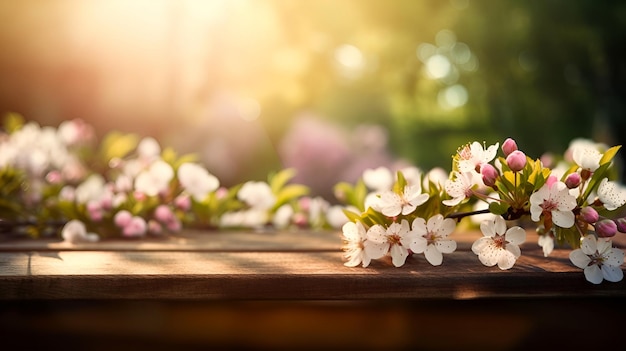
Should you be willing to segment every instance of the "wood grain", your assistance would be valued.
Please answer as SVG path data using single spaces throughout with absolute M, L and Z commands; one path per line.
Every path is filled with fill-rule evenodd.
M 93 244 L 69 246 L 61 243 L 34 241 L 5 244 L 0 248 L 0 299 L 173 299 L 196 300 L 329 300 L 378 299 L 475 299 L 488 298 L 586 297 L 595 296 L 626 297 L 625 281 L 614 283 L 606 282 L 597 286 L 585 281 L 582 271 L 569 262 L 570 249 L 557 248 L 547 259 L 536 243 L 536 234 L 529 232 L 528 242 L 522 245 L 522 256 L 511 270 L 503 271 L 495 267 L 484 267 L 470 249 L 472 243 L 481 233 L 470 232 L 456 238 L 460 243 L 456 252 L 444 256 L 444 265 L 433 267 L 420 255 L 411 256 L 403 267 L 394 267 L 388 258 L 373 261 L 369 268 L 342 266 L 339 232 L 296 233 L 205 233 L 189 232 L 163 242 L 111 241 Z

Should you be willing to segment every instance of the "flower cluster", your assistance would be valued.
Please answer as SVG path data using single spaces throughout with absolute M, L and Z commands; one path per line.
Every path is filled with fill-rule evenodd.
M 453 156 L 451 173 L 438 168 L 425 172 L 412 166 L 393 171 L 384 167 L 365 170 L 355 184 L 340 181 L 333 189 L 339 204 L 333 204 L 320 197 L 312 197 L 307 186 L 291 182 L 296 174 L 292 168 L 269 174 L 266 181 L 251 180 L 227 188 L 192 155 L 179 155 L 170 148 L 164 148 L 153 138 L 115 132 L 108 133 L 99 144 L 92 127 L 80 120 L 65 121 L 58 128 L 42 127 L 15 114 L 9 114 L 0 133 L 0 233 L 36 236 L 59 235 L 69 242 L 93 242 L 105 237 L 142 238 L 176 232 L 184 228 L 255 229 L 342 228 L 345 266 L 368 266 L 374 260 L 390 257 L 393 266 L 402 267 L 410 256 L 421 254 L 433 266 L 443 265 L 444 255 L 453 254 L 458 246 L 452 235 L 464 218 L 482 218 L 477 224 L 484 235 L 470 246 L 480 263 L 504 270 L 512 268 L 522 253 L 520 245 L 526 241 L 526 224 L 533 223 L 539 235 L 538 244 L 547 258 L 556 246 L 568 244 L 572 249 L 570 259 L 573 265 L 583 269 L 587 280 L 595 285 L 605 280 L 616 282 L 623 279 L 624 252 L 612 246 L 612 238 L 619 233 L 626 233 L 626 219 L 622 211 L 626 202 L 626 188 L 616 181 L 613 159 L 621 146 L 609 147 L 586 140 L 575 140 L 558 163 L 552 158 L 530 159 L 511 138 L 489 146 L 476 141 L 460 147 Z
M 197 162 L 194 155 L 179 156 L 170 148 L 163 149 L 155 139 L 149 137 L 141 138 L 133 134 L 108 133 L 98 145 L 92 127 L 80 120 L 65 121 L 57 128 L 43 127 L 33 122 L 26 123 L 20 115 L 9 114 L 5 121 L 4 132 L 0 131 L 0 232 L 26 234 L 37 237 L 60 232 L 64 239 L 71 242 L 96 241 L 102 237 L 118 236 L 132 238 L 176 232 L 185 227 L 214 228 L 248 228 L 261 229 L 269 226 L 283 229 L 291 227 L 308 228 L 338 227 L 346 221 L 339 207 L 335 208 L 323 199 L 308 196 L 309 190 L 305 185 L 289 183 L 296 173 L 289 168 L 268 176 L 268 181 L 251 181 L 228 188 L 221 186 L 219 179 Z
M 543 249 L 545 256 L 549 256 L 556 244 L 568 244 L 575 249 L 570 257 L 573 264 L 584 269 L 587 280 L 597 284 L 603 280 L 620 281 L 623 275 L 620 267 L 624 259 L 623 251 L 612 247 L 611 238 L 619 232 L 626 233 L 626 218 L 619 218 L 619 210 L 626 202 L 626 188 L 612 180 L 612 161 L 620 146 L 610 148 L 584 140 L 574 140 L 561 162 L 551 165 L 532 159 L 519 149 L 514 139 L 508 138 L 502 143 L 488 146 L 475 142 L 462 146 L 453 156 L 452 171 L 445 175 L 438 168 L 425 174 L 418 169 L 399 170 L 394 178 L 390 170 L 381 168 L 366 170 L 356 184 L 340 183 L 335 186 L 336 196 L 346 204 L 345 212 L 350 220 L 343 228 L 345 266 L 353 267 L 360 264 L 365 267 L 374 259 L 390 256 L 394 266 L 402 266 L 410 255 L 423 253 L 430 264 L 440 266 L 444 254 L 452 253 L 456 248 L 456 242 L 449 237 L 462 217 L 483 214 L 491 214 L 479 224 L 483 235 L 470 247 L 484 266 L 497 266 L 504 270 L 512 268 L 521 254 L 520 246 L 526 239 L 526 230 L 520 225 L 529 220 L 536 223 L 539 239 L 538 243 Z M 481 210 L 465 211 L 468 207 L 474 209 L 482 203 Z

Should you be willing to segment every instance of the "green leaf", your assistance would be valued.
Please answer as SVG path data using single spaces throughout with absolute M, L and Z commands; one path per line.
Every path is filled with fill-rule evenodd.
M 501 215 L 506 214 L 509 208 L 509 205 L 503 202 L 502 202 L 494 201 L 496 202 L 491 202 L 489 205 L 489 211 L 494 214 L 499 215 Z
M 277 173 L 270 175 L 268 182 L 273 193 L 277 195 L 285 185 L 289 181 L 296 175 L 296 170 L 292 168 L 288 168 L 282 170 Z
M 119 132 L 111 132 L 105 136 L 105 137 L 101 144 L 100 155 L 103 160 L 108 163 L 112 158 L 123 158 L 138 146 L 139 140 L 138 136 L 134 134 L 123 134 Z
M 290 184 L 281 189 L 277 195 L 276 203 L 273 207 L 274 210 L 278 208 L 284 204 L 290 201 L 306 195 L 309 193 L 309 187 L 299 184 Z
M 579 198 L 579 206 L 582 206 L 591 193 L 596 190 L 600 183 L 602 179 L 606 177 L 607 170 L 611 167 L 611 163 L 605 163 L 596 170 L 590 180 L 583 194 Z
M 22 115 L 12 112 L 8 112 L 10 113 L 5 114 L 4 123 L 4 128 L 6 132 L 10 134 L 15 132 L 22 128 L 25 123 L 25 120 Z
M 342 210 L 342 211 L 349 220 L 353 222 L 361 221 L 361 216 L 358 214 L 349 210 L 345 209 Z
M 335 195 L 338 200 L 347 205 L 350 205 L 355 207 L 361 211 L 365 211 L 364 206 L 365 198 L 367 195 L 367 188 L 365 184 L 360 178 L 354 186 L 347 182 L 340 182 L 335 185 L 333 190 Z
M 407 184 L 407 180 L 406 179 L 401 171 L 397 171 L 397 180 L 393 187 L 393 191 L 398 194 L 402 194 Z
M 621 145 L 617 145 L 617 146 L 612 147 L 606 151 L 604 153 L 602 157 L 599 162 L 601 166 L 612 161 L 612 160 L 621 147 Z

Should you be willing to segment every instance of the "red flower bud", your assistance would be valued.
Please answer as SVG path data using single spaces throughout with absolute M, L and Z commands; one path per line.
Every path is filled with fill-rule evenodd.
M 565 183 L 568 188 L 569 189 L 573 189 L 579 186 L 581 182 L 581 177 L 579 173 L 571 173 L 566 177 L 565 182 Z
M 617 231 L 617 227 L 616 223 L 612 220 L 608 219 L 603 219 L 596 223 L 595 226 L 596 232 L 599 237 L 611 237 L 615 235 Z
M 615 220 L 614 220 L 617 226 L 617 230 L 622 233 L 626 233 L 626 218 L 619 218 Z
M 596 223 L 599 219 L 599 215 L 597 211 L 593 208 L 588 206 L 587 207 L 583 207 L 580 212 L 582 219 L 586 222 L 591 224 Z

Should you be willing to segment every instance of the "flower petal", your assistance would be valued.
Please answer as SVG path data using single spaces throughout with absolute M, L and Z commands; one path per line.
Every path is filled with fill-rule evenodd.
M 506 245 L 506 247 L 505 251 L 507 251 L 514 255 L 515 258 L 517 258 L 521 256 L 521 251 L 519 247 L 519 246 L 510 243 Z
M 624 253 L 622 250 L 615 248 L 611 248 L 604 256 L 604 264 L 606 265 L 618 267 L 622 265 L 624 262 Z
M 484 220 L 480 225 L 481 232 L 482 232 L 484 236 L 489 237 L 494 237 L 496 234 L 495 224 L 495 220 Z
M 581 243 L 581 248 L 584 253 L 588 255 L 592 255 L 596 253 L 597 251 L 597 242 L 595 236 L 591 235 L 586 235 L 583 239 Z
M 502 235 L 506 233 L 507 229 L 506 221 L 500 216 L 499 216 L 495 218 L 495 232 L 500 235 Z
M 428 245 L 428 243 L 427 239 L 422 236 L 416 236 L 411 242 L 409 248 L 415 253 L 420 253 L 424 252 L 424 251 Z
M 605 265 L 603 265 L 601 269 L 603 276 L 607 281 L 616 282 L 621 281 L 623 278 L 623 272 L 620 267 L 611 266 Z
M 408 256 L 408 250 L 402 246 L 400 245 L 392 245 L 391 248 L 390 253 L 392 257 L 392 262 L 394 266 L 398 267 L 403 266 Z
M 522 244 L 526 239 L 526 231 L 520 227 L 519 226 L 515 226 L 506 231 L 505 237 L 506 241 L 513 244 L 518 245 Z
M 562 228 L 570 228 L 574 225 L 575 217 L 574 213 L 571 211 L 552 211 L 552 219 L 554 223 L 558 226 Z
M 444 219 L 443 215 L 439 214 L 436 214 L 428 219 L 427 226 L 430 231 L 437 231 L 441 225 L 443 223 Z
M 583 269 L 587 267 L 591 261 L 590 257 L 586 254 L 584 253 L 582 249 L 577 249 L 572 251 L 571 251 L 569 255 L 570 260 L 576 267 L 581 268 Z
M 421 236 L 425 235 L 428 232 L 425 219 L 418 217 L 412 222 L 412 231 L 418 235 Z
M 436 248 L 442 253 L 451 253 L 455 251 L 457 247 L 457 245 L 456 241 L 452 240 L 437 240 L 435 243 Z
M 433 245 L 431 243 L 426 249 L 424 253 L 425 257 L 430 264 L 434 266 L 437 266 L 442 264 L 443 256 L 441 252 Z
M 500 250 L 500 254 L 497 262 L 498 266 L 501 270 L 507 270 L 511 268 L 512 268 L 516 261 L 517 256 L 516 258 L 515 254 L 508 250 Z
M 603 280 L 603 274 L 600 268 L 596 265 L 590 265 L 592 266 L 588 266 L 584 269 L 584 273 L 586 280 L 594 284 L 600 284 Z
M 387 241 L 386 234 L 387 232 L 385 228 L 381 225 L 378 224 L 371 227 L 367 230 L 367 239 L 370 241 L 381 244 L 381 243 L 385 243 Z
M 443 222 L 438 226 L 440 227 L 436 230 L 436 234 L 440 236 L 441 238 L 445 238 L 453 232 L 456 228 L 456 221 L 451 218 L 447 218 L 443 220 Z
M 478 256 L 480 261 L 486 266 L 490 267 L 495 265 L 498 261 L 500 257 L 502 250 L 497 247 L 492 240 L 487 242 L 487 244 L 480 252 Z
M 383 257 L 389 250 L 390 243 L 377 243 L 368 240 L 364 242 L 364 246 L 365 254 L 372 259 L 377 259 Z
M 490 237 L 482 237 L 477 240 L 473 243 L 471 248 L 472 250 L 475 254 L 479 254 L 492 240 Z
M 392 191 L 387 191 L 381 194 L 381 200 L 379 204 L 382 212 L 384 216 L 390 217 L 394 217 L 400 214 L 402 210 L 402 201 L 400 196 Z

